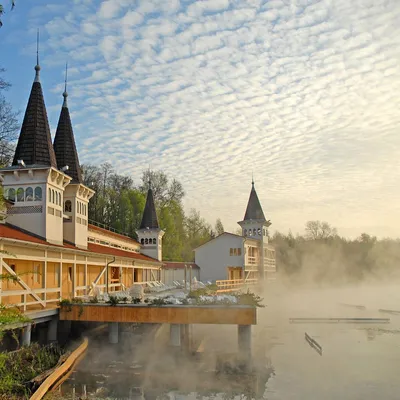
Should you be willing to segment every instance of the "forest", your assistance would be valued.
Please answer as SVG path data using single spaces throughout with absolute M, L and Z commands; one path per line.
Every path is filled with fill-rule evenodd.
M 175 179 L 170 179 L 164 172 L 147 170 L 142 173 L 141 181 L 138 185 L 134 184 L 132 178 L 120 175 L 115 172 L 110 164 L 106 163 L 99 166 L 86 164 L 82 166 L 82 170 L 84 178 L 84 184 L 93 189 L 96 193 L 89 203 L 89 220 L 114 229 L 133 238 L 137 238 L 135 231 L 139 228 L 150 181 L 154 197 L 160 227 L 166 232 L 163 238 L 163 260 L 168 261 L 194 261 L 194 249 L 224 231 L 221 221 L 217 219 L 214 226 L 205 221 L 197 210 L 193 209 L 185 213 L 182 202 L 185 192 L 180 182 Z

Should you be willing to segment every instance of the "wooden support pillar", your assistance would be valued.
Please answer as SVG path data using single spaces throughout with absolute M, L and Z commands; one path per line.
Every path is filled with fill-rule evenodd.
M 2 254 L 0 251 L 0 275 L 4 274 L 3 273 L 3 261 Z M 2 304 L 2 287 L 3 283 L 2 279 L 0 279 L 0 304 Z M 3 251 L 3 243 L 0 243 L 0 250 Z
M 76 297 L 76 286 L 77 281 L 76 268 L 76 255 L 74 255 L 74 260 L 72 270 L 72 296 L 73 298 Z
M 47 250 L 45 250 L 45 259 L 43 265 L 43 269 L 42 274 L 43 272 L 42 281 L 42 288 L 44 289 L 47 289 Z M 47 298 L 47 294 L 46 290 L 45 290 L 44 295 L 44 300 L 46 304 Z
M 251 325 L 238 325 L 238 349 L 239 357 L 240 361 L 244 364 L 246 368 L 249 368 L 251 364 Z
M 181 345 L 181 325 L 179 324 L 170 324 L 170 345 L 174 347 L 180 347 Z
M 112 344 L 118 344 L 119 340 L 119 323 L 117 322 L 112 322 L 108 324 L 109 339 L 109 343 Z
M 24 346 L 29 346 L 31 343 L 31 326 L 30 324 L 28 325 L 22 329 L 21 334 L 21 345 Z
M 58 322 L 58 318 L 54 318 L 49 322 L 48 326 L 47 335 L 47 342 L 49 343 L 53 343 L 57 341 L 57 332 Z
M 84 294 L 87 295 L 88 295 L 89 291 L 88 286 L 89 282 L 88 281 L 88 271 L 87 260 L 87 256 L 85 256 L 84 273 L 84 283 L 85 289 Z

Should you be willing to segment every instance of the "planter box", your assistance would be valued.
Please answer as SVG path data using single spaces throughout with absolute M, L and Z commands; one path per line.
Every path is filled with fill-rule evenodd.
M 248 306 L 224 306 L 216 305 L 204 306 L 182 305 L 151 306 L 147 305 L 119 304 L 115 306 L 100 304 L 93 304 L 73 304 L 69 306 L 60 307 L 60 320 L 90 321 L 99 322 L 151 323 L 190 324 L 221 324 L 252 325 L 256 325 L 256 307 Z

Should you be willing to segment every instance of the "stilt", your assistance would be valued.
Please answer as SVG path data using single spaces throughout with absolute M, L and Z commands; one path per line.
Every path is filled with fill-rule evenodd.
M 119 338 L 119 323 L 117 322 L 112 322 L 108 324 L 109 336 L 109 343 L 112 344 L 118 344 Z
M 24 346 L 29 346 L 31 343 L 31 325 L 28 325 L 22 329 L 21 334 L 21 345 Z
M 238 346 L 239 358 L 246 368 L 249 368 L 251 364 L 251 325 L 238 325 Z
M 180 347 L 181 345 L 181 325 L 179 324 L 171 324 L 170 327 L 170 345 L 176 347 Z
M 59 319 L 55 318 L 51 320 L 48 325 L 47 336 L 47 342 L 49 343 L 53 343 L 57 341 L 57 332 L 58 320 Z

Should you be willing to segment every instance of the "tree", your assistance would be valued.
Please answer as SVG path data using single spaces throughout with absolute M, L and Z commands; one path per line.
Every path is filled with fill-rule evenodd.
M 3 24 L 1 18 L 3 14 L 5 14 L 4 8 L 2 4 L 0 4 L 0 26 L 1 28 Z M 11 0 L 11 10 L 13 10 L 15 6 L 15 0 Z
M 170 182 L 166 174 L 162 171 L 157 171 L 145 170 L 142 175 L 142 182 L 139 188 L 143 193 L 147 193 L 150 183 L 153 193 L 154 198 L 157 206 L 161 208 L 169 205 L 173 202 L 181 203 L 182 200 L 185 194 L 181 183 L 175 179 Z
M 18 134 L 19 126 L 17 116 L 18 118 L 18 112 L 13 111 L 11 104 L 7 102 L 3 94 L 3 91 L 7 90 L 11 85 L 0 76 L 0 166 L 2 167 L 6 166 L 11 162 L 14 151 L 14 145 L 13 143 L 16 139 Z M 4 73 L 4 69 L 0 67 L 0 73 Z
M 217 236 L 223 234 L 224 232 L 224 228 L 222 222 L 220 218 L 217 218 L 215 225 L 215 232 Z
M 323 222 L 317 220 L 313 221 L 308 221 L 305 228 L 306 234 L 306 238 L 309 240 L 321 240 L 331 238 L 337 236 L 337 232 L 336 228 L 331 227 L 327 222 Z

